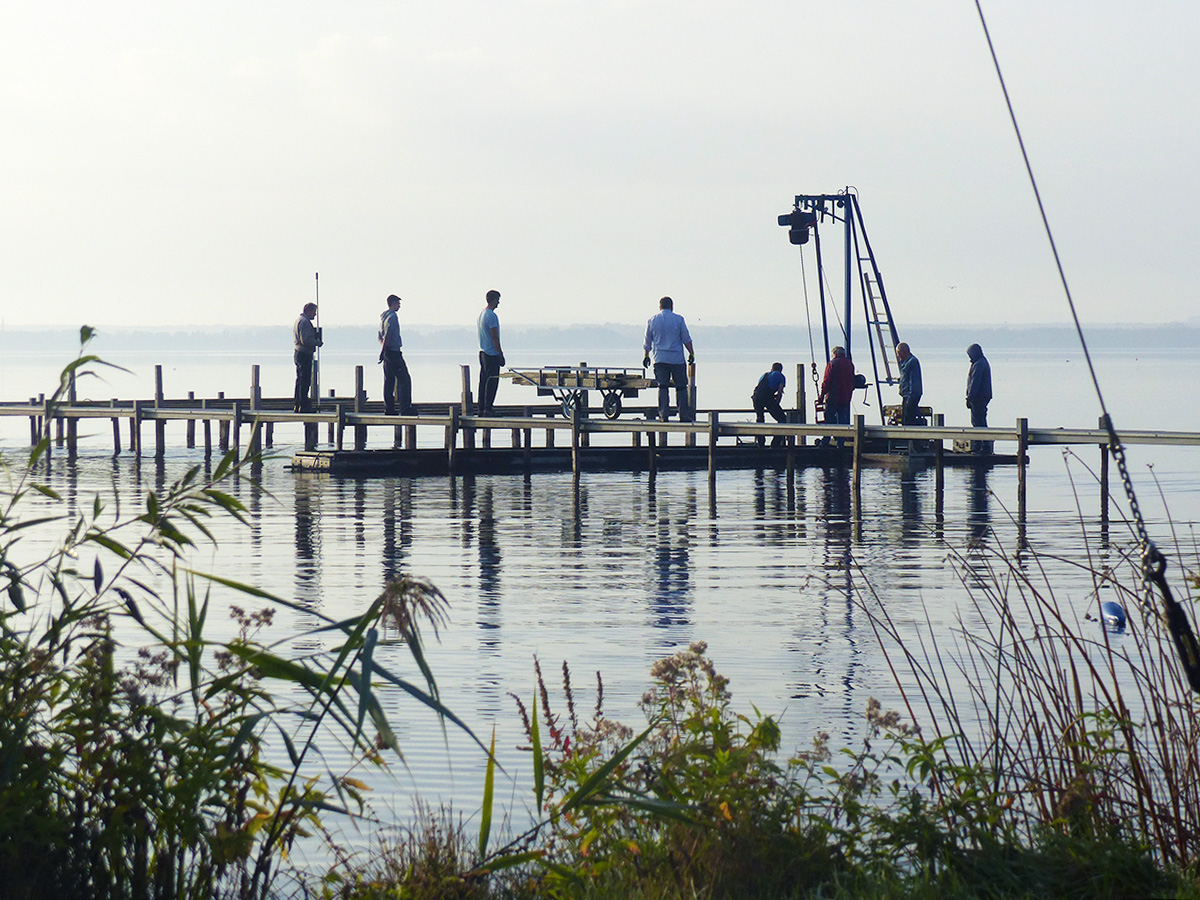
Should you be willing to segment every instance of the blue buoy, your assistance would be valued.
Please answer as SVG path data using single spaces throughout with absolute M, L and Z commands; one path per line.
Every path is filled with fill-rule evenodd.
M 1112 601 L 1104 601 L 1100 605 L 1102 620 L 1106 627 L 1113 632 L 1124 632 L 1126 625 L 1126 615 L 1125 611 L 1121 605 Z

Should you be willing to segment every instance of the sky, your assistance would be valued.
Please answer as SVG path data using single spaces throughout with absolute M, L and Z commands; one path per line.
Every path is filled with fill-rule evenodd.
M 1066 322 L 1068 310 L 973 1 L 967 0 L 587 0 L 408 0 L 166 2 L 15 0 L 5 5 L 0 33 L 0 326 L 182 327 L 289 324 L 318 291 L 322 325 L 372 323 L 393 291 L 403 297 L 402 320 L 411 324 L 473 324 L 488 289 L 501 290 L 501 322 L 526 324 L 641 323 L 668 293 L 691 326 L 806 322 L 800 256 L 776 221 L 798 194 L 856 190 L 898 325 Z M 1200 203 L 1199 3 L 1158 0 L 982 0 L 1078 312 L 1085 323 L 1185 321 L 1199 317 L 1195 255 Z

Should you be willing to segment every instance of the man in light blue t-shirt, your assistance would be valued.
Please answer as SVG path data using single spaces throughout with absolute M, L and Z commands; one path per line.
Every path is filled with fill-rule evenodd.
M 669 414 L 669 389 L 671 385 L 675 386 L 677 405 L 681 421 L 691 421 L 693 417 L 688 405 L 687 390 L 688 382 L 687 365 L 694 363 L 694 351 L 691 337 L 683 318 L 673 312 L 673 301 L 671 297 L 664 297 L 659 300 L 660 311 L 648 320 L 644 341 L 644 353 L 643 368 L 650 366 L 652 351 L 654 377 L 658 387 L 659 419 L 666 422 Z M 686 365 L 684 357 L 684 348 L 688 351 Z
M 478 325 L 480 370 L 478 388 L 477 413 L 482 416 L 494 414 L 494 401 L 497 391 L 500 371 L 506 362 L 501 347 L 498 315 L 495 311 L 500 301 L 500 292 L 491 289 L 486 295 L 486 306 L 479 316 Z

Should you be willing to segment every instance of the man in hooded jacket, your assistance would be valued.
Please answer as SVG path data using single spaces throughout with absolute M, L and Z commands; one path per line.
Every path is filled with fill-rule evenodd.
M 987 407 L 992 397 L 992 389 L 990 365 L 978 343 L 973 343 L 967 349 L 967 354 L 971 362 L 968 373 L 966 388 L 966 405 L 971 414 L 971 426 L 987 428 Z M 974 452 L 983 453 L 988 452 L 990 442 L 977 441 L 972 443 Z

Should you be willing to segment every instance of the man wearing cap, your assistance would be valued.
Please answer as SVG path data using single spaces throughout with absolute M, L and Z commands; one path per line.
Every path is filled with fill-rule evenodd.
M 918 425 L 920 401 L 923 393 L 923 386 L 919 359 L 913 355 L 907 343 L 901 342 L 895 346 L 899 367 L 899 391 L 902 401 L 902 425 Z
M 688 377 L 687 366 L 694 363 L 694 351 L 693 344 L 684 319 L 673 312 L 673 301 L 671 297 L 662 297 L 659 302 L 660 311 L 648 320 L 643 347 L 644 351 L 643 368 L 650 366 L 652 352 L 654 377 L 658 385 L 659 417 L 661 421 L 667 421 L 669 413 L 669 387 L 674 384 L 680 421 L 692 421 L 692 412 L 688 409 L 687 396 Z M 685 365 L 684 352 L 685 347 L 688 355 Z
M 320 329 L 315 328 L 314 322 L 317 312 L 317 304 L 310 302 L 305 305 L 293 328 L 294 348 L 294 360 L 296 371 L 293 411 L 299 413 L 313 412 L 313 407 L 310 397 L 313 369 L 313 360 L 316 349 L 323 345 Z
M 384 403 L 386 415 L 412 415 L 411 392 L 411 380 L 402 351 L 402 342 L 398 317 L 398 311 L 402 299 L 393 294 L 386 297 L 387 309 L 381 313 L 378 337 L 381 347 L 379 359 L 384 368 Z

